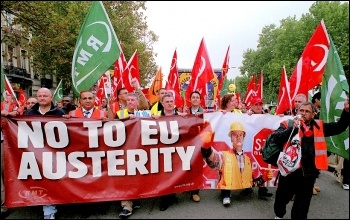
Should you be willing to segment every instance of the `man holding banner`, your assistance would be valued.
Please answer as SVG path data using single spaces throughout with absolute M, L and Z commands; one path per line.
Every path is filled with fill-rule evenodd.
M 40 88 L 37 92 L 37 97 L 38 103 L 36 104 L 30 109 L 25 112 L 24 115 L 36 115 L 47 116 L 52 115 L 61 116 L 65 115 L 65 112 L 61 109 L 55 108 L 55 107 L 52 101 L 53 97 L 51 91 L 47 88 L 42 87 L 44 88 Z M 43 207 L 44 215 L 44 219 L 55 219 L 55 215 L 57 211 L 56 206 L 57 205 L 44 205 Z

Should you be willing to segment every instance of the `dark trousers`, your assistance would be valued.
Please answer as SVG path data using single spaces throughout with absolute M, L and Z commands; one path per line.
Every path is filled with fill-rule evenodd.
M 276 193 L 275 201 L 274 206 L 274 211 L 276 216 L 282 218 L 286 213 L 286 206 L 291 200 L 295 193 L 295 197 L 291 212 L 291 219 L 307 219 L 307 217 L 311 200 L 313 191 L 313 188 L 316 177 L 312 175 L 308 176 L 303 176 L 302 169 L 299 169 L 294 172 L 290 174 L 285 177 L 281 175 L 279 177 L 279 181 Z
M 349 172 L 350 174 L 349 167 L 349 160 L 344 158 L 343 165 L 343 170 L 342 168 L 341 173 L 343 176 L 343 184 L 349 184 Z
M 222 198 L 230 198 L 231 196 L 231 191 L 229 190 L 221 190 L 221 194 Z
M 258 195 L 263 195 L 268 192 L 268 191 L 267 187 L 259 187 L 258 190 Z
M 199 188 L 198 190 L 194 190 L 190 191 L 191 193 L 191 195 L 195 195 L 195 194 L 199 195 Z

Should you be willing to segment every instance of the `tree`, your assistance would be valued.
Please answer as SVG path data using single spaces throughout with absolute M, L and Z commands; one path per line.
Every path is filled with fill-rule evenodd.
M 327 1 L 323 2 L 318 1 L 311 6 L 308 13 L 302 15 L 299 21 L 295 17 L 288 17 L 280 21 L 280 26 L 271 25 L 267 25 L 263 28 L 258 41 L 258 45 L 256 50 L 249 48 L 243 53 L 243 65 L 239 68 L 243 78 L 250 78 L 253 74 L 257 74 L 262 70 L 264 74 L 264 99 L 265 103 L 276 102 L 279 89 L 279 82 L 281 68 L 285 65 L 288 77 L 290 77 L 306 45 L 320 21 L 323 19 L 325 23 L 328 32 L 333 38 L 342 61 L 346 77 L 349 81 L 349 4 L 336 1 Z M 246 88 L 249 80 L 244 80 L 240 81 L 239 88 Z
M 29 2 L 25 1 L 9 2 L 1 2 L 1 11 L 10 13 L 16 15 L 13 24 L 21 24 L 24 36 L 31 36 L 28 47 L 30 55 L 33 59 L 33 68 L 35 73 L 40 76 L 50 75 L 55 76 L 59 79 L 64 79 L 63 84 L 65 88 L 71 88 L 71 64 L 77 37 L 84 20 L 91 5 L 91 2 L 83 1 L 59 1 Z M 103 3 L 120 42 L 123 48 L 126 59 L 130 58 L 136 49 L 139 51 L 139 63 L 141 78 L 143 79 L 140 84 L 145 84 L 149 82 L 157 69 L 154 58 L 154 54 L 152 44 L 158 40 L 158 36 L 153 32 L 149 30 L 143 12 L 146 9 L 144 1 L 107 1 Z M 112 65 L 110 69 L 115 69 Z

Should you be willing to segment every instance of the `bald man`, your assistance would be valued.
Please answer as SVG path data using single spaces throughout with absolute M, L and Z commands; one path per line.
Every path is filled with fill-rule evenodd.
M 42 87 L 44 88 L 40 88 L 37 92 L 37 100 L 38 102 L 24 113 L 24 115 L 40 115 L 44 116 L 51 115 L 61 116 L 65 115 L 65 113 L 62 109 L 56 108 L 52 101 L 53 97 L 52 96 L 52 92 L 47 88 Z M 44 215 L 44 219 L 55 219 L 55 215 L 57 211 L 56 206 L 57 205 L 44 205 L 43 208 Z

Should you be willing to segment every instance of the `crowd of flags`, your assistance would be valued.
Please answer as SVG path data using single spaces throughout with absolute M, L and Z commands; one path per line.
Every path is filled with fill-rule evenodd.
M 77 39 L 72 62 L 72 85 L 74 93 L 78 95 L 80 91 L 89 90 L 97 83 L 96 100 L 96 107 L 100 104 L 102 98 L 107 98 L 111 102 L 116 102 L 118 89 L 125 88 L 131 93 L 134 89 L 131 85 L 131 79 L 137 79 L 140 83 L 140 76 L 138 62 L 138 54 L 137 49 L 127 63 L 124 53 L 109 19 L 102 2 L 93 2 Z M 302 93 L 308 97 L 308 92 L 318 85 L 322 85 L 321 89 L 322 97 L 322 110 L 320 116 L 326 122 L 336 121 L 344 106 L 340 106 L 349 94 L 349 88 L 340 59 L 333 42 L 327 32 L 323 19 L 316 29 L 306 46 L 289 80 L 284 65 L 282 68 L 280 80 L 280 88 L 277 101 L 276 115 L 292 109 L 292 101 L 297 94 Z M 169 72 L 165 85 L 163 87 L 163 76 L 161 66 L 158 70 L 150 87 L 143 90 L 151 105 L 157 101 L 157 90 L 164 87 L 174 95 L 176 106 L 190 106 L 189 97 L 191 92 L 197 90 L 202 94 L 202 106 L 206 106 L 205 98 L 208 91 L 207 85 L 216 77 L 218 81 L 214 96 L 218 102 L 224 94 L 222 89 L 226 86 L 230 55 L 230 46 L 228 46 L 223 62 L 221 74 L 216 75 L 212 67 L 204 38 L 202 37 L 191 73 L 191 77 L 187 89 L 183 92 L 180 88 L 176 48 L 173 55 Z M 328 148 L 334 153 L 349 159 L 349 128 L 342 135 L 327 139 Z M 247 91 L 242 101 L 249 107 L 252 99 L 257 96 L 263 100 L 263 71 L 256 80 L 254 74 L 247 86 Z M 2 68 L 1 72 L 2 94 L 15 94 Z M 54 100 L 59 101 L 63 96 L 62 79 L 54 93 Z M 26 99 L 24 92 L 20 88 L 20 97 L 15 99 L 19 106 L 23 106 Z M 105 72 L 114 64 L 114 70 L 112 76 Z M 240 93 L 236 93 L 240 100 Z M 107 92 L 108 82 L 110 86 Z

